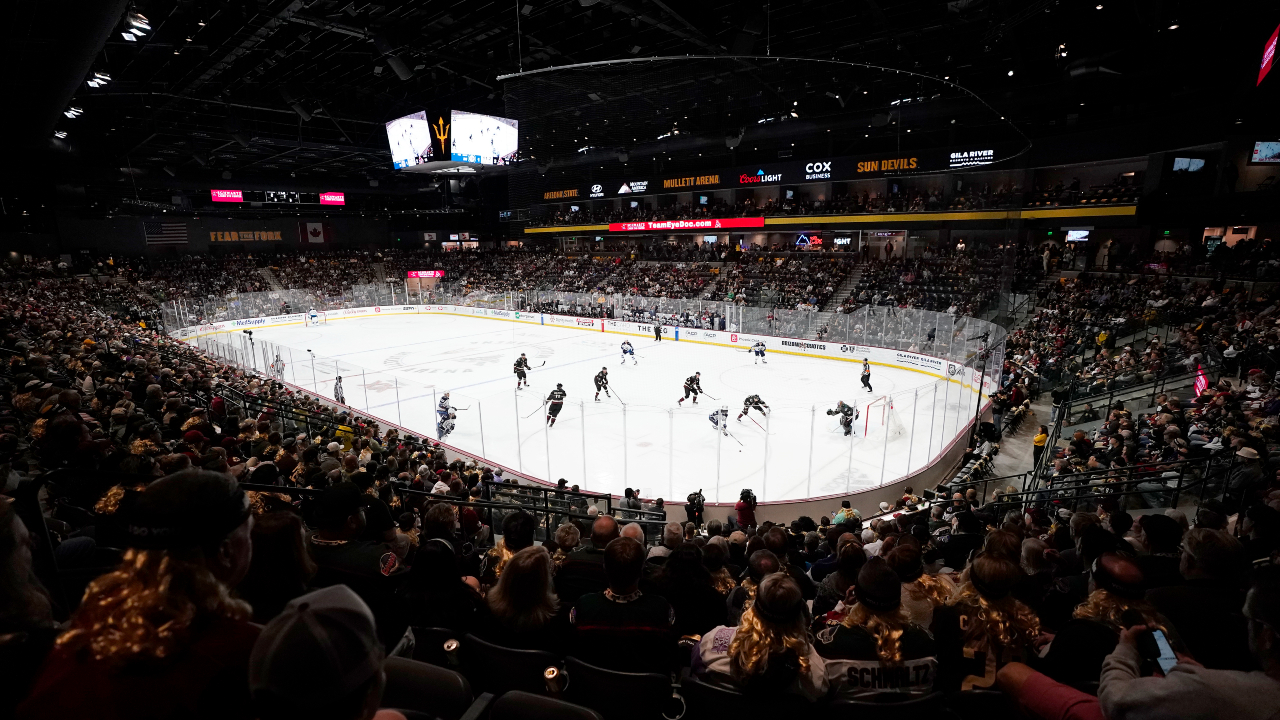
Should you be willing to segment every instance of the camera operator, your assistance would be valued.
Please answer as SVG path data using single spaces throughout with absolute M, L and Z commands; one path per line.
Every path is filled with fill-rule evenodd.
M 739 501 L 735 504 L 735 508 L 737 515 L 737 524 L 739 528 L 745 530 L 756 527 L 755 510 L 758 504 L 755 496 L 750 488 L 741 490 Z

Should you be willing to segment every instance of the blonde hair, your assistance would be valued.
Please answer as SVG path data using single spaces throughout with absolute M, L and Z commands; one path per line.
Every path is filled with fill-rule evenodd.
M 955 588 L 949 581 L 938 576 L 925 573 L 910 584 L 916 585 L 935 608 L 945 605 L 954 592 Z
M 734 589 L 738 585 L 726 568 L 721 568 L 715 572 L 711 573 L 712 586 L 722 595 L 726 595 Z M 754 598 L 754 586 L 750 594 L 750 598 Z
M 753 603 L 751 607 L 744 610 L 739 626 L 730 643 L 728 650 L 732 677 L 737 681 L 764 674 L 768 668 L 769 657 L 772 653 L 790 650 L 796 655 L 801 673 L 808 673 L 810 668 L 808 656 L 810 645 L 805 613 L 799 611 L 789 624 L 779 625 L 762 620 L 757 614 Z M 794 580 L 785 575 L 775 573 L 765 578 L 760 585 L 769 584 L 771 592 L 775 595 L 793 594 L 799 598 L 799 589 Z
M 874 611 L 861 603 L 856 603 L 841 621 L 845 628 L 863 627 L 876 638 L 876 650 L 882 664 L 891 665 L 900 663 L 902 659 L 901 638 L 910 621 L 906 613 L 901 607 L 889 612 Z
M 68 629 L 57 640 L 57 646 L 73 651 L 86 650 L 94 660 L 121 663 L 144 659 L 161 660 L 171 656 L 184 640 L 190 627 L 200 615 L 220 616 L 232 620 L 250 620 L 253 611 L 248 603 L 232 597 L 230 588 L 216 578 L 208 567 L 203 549 L 195 548 L 180 550 L 127 550 L 118 569 L 96 579 L 88 586 L 80 607 L 70 621 Z
M 966 646 L 984 640 L 994 645 L 1013 647 L 1030 644 L 1040 633 L 1039 619 L 1029 608 L 1010 595 L 995 601 L 982 596 L 973 586 L 971 582 L 966 581 L 957 590 L 950 603 L 959 609 Z
M 1120 618 L 1127 609 L 1134 609 L 1141 613 L 1146 624 L 1164 629 L 1158 618 L 1158 613 L 1152 606 L 1142 600 L 1132 600 L 1124 598 L 1104 589 L 1097 589 L 1089 595 L 1087 599 L 1074 610 L 1073 617 L 1077 619 L 1092 619 L 1103 623 L 1118 631 L 1125 629 L 1126 625 Z
M 495 544 L 495 545 L 489 552 L 489 562 L 493 564 L 493 570 L 495 579 L 500 579 L 501 575 L 507 564 L 514 555 L 506 546 L 504 538 Z

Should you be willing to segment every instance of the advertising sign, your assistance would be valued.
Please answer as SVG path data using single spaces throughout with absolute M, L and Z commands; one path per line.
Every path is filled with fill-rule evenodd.
M 342 192 L 330 191 L 328 192 L 322 192 L 319 197 L 321 205 L 345 205 L 345 194 Z
M 733 218 L 661 221 L 642 221 L 618 223 L 610 223 L 609 228 L 610 232 L 627 231 L 674 230 L 695 230 L 745 228 L 764 228 L 764 217 L 757 218 Z
M 243 193 L 241 190 L 229 190 L 211 189 L 211 197 L 213 202 L 244 202 Z

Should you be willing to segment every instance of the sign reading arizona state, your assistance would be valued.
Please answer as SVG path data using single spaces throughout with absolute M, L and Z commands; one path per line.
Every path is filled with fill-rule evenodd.
M 719 174 L 706 175 L 667 179 L 663 179 L 663 188 L 696 187 L 715 185 L 720 184 L 720 178 Z
M 544 200 L 562 199 L 579 197 L 579 189 L 568 189 L 564 190 L 548 191 L 544 193 Z

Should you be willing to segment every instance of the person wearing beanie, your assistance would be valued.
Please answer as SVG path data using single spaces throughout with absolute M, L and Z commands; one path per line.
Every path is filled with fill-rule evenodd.
M 1044 657 L 1043 672 L 1056 681 L 1075 686 L 1098 681 L 1104 659 L 1115 649 L 1120 633 L 1127 624 L 1122 618 L 1127 614 L 1138 613 L 1146 625 L 1162 628 L 1175 650 L 1187 652 L 1170 622 L 1145 600 L 1146 582 L 1138 565 L 1128 556 L 1107 552 L 1095 559 L 1089 569 L 1089 596 L 1073 611 L 1073 619 L 1059 628 Z
M 902 606 L 902 584 L 898 575 L 883 558 L 872 557 L 861 569 L 845 600 L 849 609 L 842 621 L 819 630 L 815 636 L 815 649 L 824 658 L 828 682 L 835 693 L 845 696 L 857 696 L 880 692 L 892 692 L 925 694 L 932 690 L 936 679 L 937 663 L 935 643 L 925 629 L 911 622 Z
M 232 594 L 250 568 L 252 515 L 247 494 L 227 475 L 189 469 L 154 481 L 143 492 L 125 496 L 117 510 L 126 551 L 118 568 L 90 582 L 81 604 L 60 636 L 29 697 L 18 708 L 16 718 L 101 718 L 106 720 L 144 718 L 253 718 L 247 681 L 250 652 L 260 630 L 251 624 L 252 608 Z
M 384 668 L 385 654 L 378 640 L 374 615 L 360 597 L 343 584 L 314 591 L 290 601 L 281 613 L 266 625 L 253 648 L 249 664 L 248 679 L 258 720 L 283 720 L 300 717 L 324 718 L 334 720 L 390 720 L 404 717 L 399 712 L 377 711 L 386 683 Z

